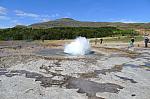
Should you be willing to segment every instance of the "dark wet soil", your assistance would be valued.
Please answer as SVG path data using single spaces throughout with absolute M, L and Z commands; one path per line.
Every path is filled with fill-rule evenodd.
M 115 76 L 125 81 L 130 81 L 132 83 L 137 83 L 134 79 L 126 78 L 128 77 L 123 77 L 116 75 Z
M 0 46 L 0 49 L 8 48 L 17 49 L 19 48 L 20 50 L 21 46 L 19 45 L 17 46 Z
M 99 83 L 91 81 L 86 80 L 84 79 L 78 78 L 74 78 L 69 80 L 68 79 L 68 83 L 66 87 L 66 88 L 71 89 L 80 89 L 76 92 L 82 93 L 86 93 L 87 95 L 87 96 L 91 97 L 92 96 L 96 96 L 96 93 L 99 92 L 103 92 L 118 93 L 119 91 L 119 89 L 123 89 L 124 87 L 121 86 L 116 84 L 110 83 Z
M 99 83 L 91 81 L 86 80 L 81 78 L 75 78 L 65 75 L 63 75 L 55 73 L 50 73 L 53 75 L 50 77 L 45 77 L 44 75 L 34 72 L 32 72 L 24 70 L 8 70 L 4 68 L 0 68 L 0 76 L 4 75 L 8 77 L 19 76 L 25 76 L 27 78 L 32 78 L 36 80 L 34 81 L 40 81 L 41 86 L 46 87 L 56 86 L 61 87 L 63 86 L 67 88 L 68 89 L 80 89 L 76 92 L 81 93 L 86 93 L 89 98 L 87 99 L 105 99 L 101 97 L 96 97 L 96 93 L 99 92 L 103 92 L 118 93 L 119 91 L 119 89 L 123 89 L 123 87 L 119 85 L 111 83 Z M 63 78 L 60 80 L 56 80 L 52 78 L 56 76 L 60 76 Z
M 133 64 L 123 64 L 124 67 L 128 67 L 135 68 L 139 68 L 140 66 Z
M 124 68 L 125 67 L 138 68 L 143 68 L 147 71 L 150 71 L 150 62 L 145 62 L 144 65 L 140 65 L 130 64 L 123 64 Z
M 97 74 L 102 74 L 106 75 L 107 71 L 108 73 L 113 72 L 122 72 L 120 71 L 124 68 L 123 67 L 122 65 L 116 65 L 110 69 L 95 70 L 94 72 Z
M 53 85 L 63 86 L 61 85 L 64 84 L 68 78 L 67 77 L 67 76 L 60 75 L 58 76 L 62 76 L 64 78 L 61 80 L 56 80 L 52 79 L 52 78 L 59 75 L 56 74 L 54 73 L 53 72 L 51 77 L 46 77 L 41 74 L 34 72 L 32 72 L 24 70 L 13 70 L 9 71 L 6 69 L 2 69 L 1 67 L 0 72 L 0 76 L 5 75 L 7 77 L 20 76 L 25 75 L 26 78 L 34 78 L 36 82 L 37 81 L 40 81 L 41 82 L 41 86 L 46 87 L 51 87 Z
M 94 70 L 94 72 L 80 73 L 78 73 L 81 79 L 82 78 L 95 78 L 99 75 L 97 74 L 100 74 L 106 75 L 106 73 L 117 72 L 121 72 L 122 68 L 123 69 L 122 65 L 116 65 L 110 69 Z

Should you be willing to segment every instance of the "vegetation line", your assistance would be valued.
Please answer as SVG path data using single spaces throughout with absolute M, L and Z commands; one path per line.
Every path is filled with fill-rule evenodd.
M 115 27 L 58 27 L 43 29 L 36 29 L 24 27 L 13 27 L 15 28 L 1 29 L 0 30 L 0 40 L 56 40 L 69 39 L 73 39 L 77 37 L 78 36 L 83 36 L 89 38 L 98 38 L 110 36 L 110 37 L 117 36 L 125 36 L 138 35 L 138 33 L 133 30 L 122 30 Z

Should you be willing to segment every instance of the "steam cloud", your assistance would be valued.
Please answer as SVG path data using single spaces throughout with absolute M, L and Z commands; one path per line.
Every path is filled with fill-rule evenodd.
M 90 40 L 88 40 L 84 37 L 79 37 L 77 38 L 72 42 L 69 44 L 65 46 L 64 51 L 66 53 L 73 55 L 82 55 L 89 54 L 91 51 L 91 47 L 89 41 Z

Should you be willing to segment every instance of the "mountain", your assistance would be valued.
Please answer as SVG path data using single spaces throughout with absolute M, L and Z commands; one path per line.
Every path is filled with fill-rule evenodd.
M 124 29 L 137 29 L 135 30 L 142 29 L 150 29 L 150 23 L 129 23 L 113 22 L 93 22 L 81 21 L 75 20 L 71 18 L 60 18 L 62 19 L 58 19 L 46 22 L 32 24 L 27 27 L 38 28 L 45 28 L 60 27 L 110 27 L 110 26 L 119 28 Z
M 23 25 L 16 25 L 16 26 L 12 28 L 27 28 L 27 26 Z
M 63 22 L 73 22 L 78 21 L 71 18 L 60 18 L 62 19 L 57 19 L 54 21 Z

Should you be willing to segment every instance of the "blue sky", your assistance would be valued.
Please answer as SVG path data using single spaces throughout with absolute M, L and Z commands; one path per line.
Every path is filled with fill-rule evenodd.
M 150 0 L 0 0 L 0 28 L 10 27 L 21 24 L 24 25 L 28 25 L 34 23 L 47 21 L 56 19 L 61 18 L 69 17 L 78 20 L 83 21 L 87 21 L 108 22 L 123 22 L 127 23 L 132 22 L 150 22 Z

